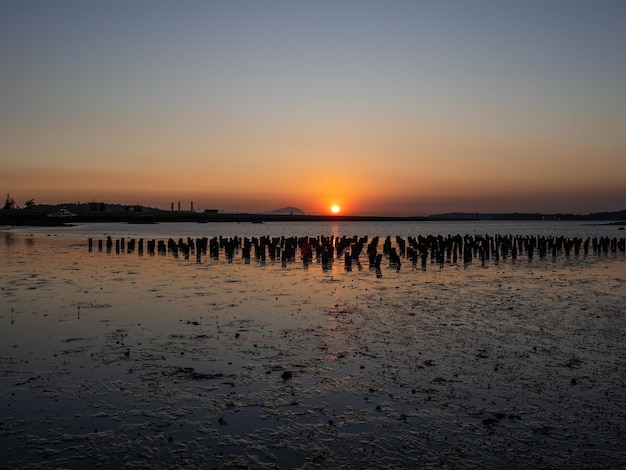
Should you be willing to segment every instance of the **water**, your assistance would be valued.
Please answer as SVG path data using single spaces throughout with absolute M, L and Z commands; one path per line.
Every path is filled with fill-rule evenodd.
M 162 239 L 184 237 L 206 237 L 223 236 L 227 237 L 294 236 L 298 237 L 323 235 L 328 236 L 392 236 L 443 235 L 507 235 L 564 236 L 569 238 L 606 237 L 623 237 L 624 233 L 618 226 L 605 222 L 557 221 L 493 221 L 425 222 L 407 221 L 373 222 L 368 221 L 360 222 L 269 222 L 261 224 L 243 223 L 165 223 L 146 225 L 139 225 L 123 223 L 104 223 L 78 224 L 67 227 L 0 227 L 0 230 L 8 230 L 25 234 L 43 234 L 84 239 L 91 237 L 96 239 L 108 236 L 132 238 L 151 238 Z

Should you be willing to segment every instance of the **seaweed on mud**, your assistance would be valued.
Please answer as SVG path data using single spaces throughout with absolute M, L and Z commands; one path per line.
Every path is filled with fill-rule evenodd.
M 198 372 L 191 367 L 175 367 L 171 368 L 164 368 L 161 373 L 165 376 L 172 377 L 172 376 L 186 379 L 191 380 L 210 380 L 221 379 L 225 377 L 225 375 L 221 373 L 204 373 Z

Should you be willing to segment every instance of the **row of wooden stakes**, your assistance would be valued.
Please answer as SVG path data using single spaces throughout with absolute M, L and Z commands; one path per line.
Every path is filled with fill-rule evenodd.
M 428 264 L 457 264 L 460 260 L 466 265 L 478 259 L 483 265 L 492 260 L 497 263 L 501 260 L 515 260 L 523 256 L 530 261 L 536 256 L 540 258 L 563 256 L 597 255 L 626 252 L 626 239 L 617 237 L 571 238 L 560 236 L 492 236 L 488 235 L 424 236 L 420 235 L 415 237 L 386 237 L 379 252 L 380 238 L 320 236 L 314 237 L 212 237 L 159 240 L 112 239 L 111 236 L 97 241 L 97 249 L 101 252 L 131 253 L 135 251 L 142 255 L 169 254 L 187 259 L 194 254 L 197 262 L 201 262 L 203 256 L 219 259 L 221 252 L 230 263 L 239 252 L 246 263 L 253 259 L 265 263 L 269 257 L 272 262 L 281 261 L 283 266 L 296 261 L 297 255 L 306 266 L 315 260 L 326 269 L 331 267 L 335 259 L 343 259 L 346 270 L 351 270 L 353 264 L 361 268 L 360 260 L 364 251 L 371 268 L 379 269 L 383 258 L 388 259 L 390 267 L 400 270 L 403 258 L 415 267 L 419 262 L 424 270 Z M 94 239 L 88 238 L 89 251 L 94 250 Z

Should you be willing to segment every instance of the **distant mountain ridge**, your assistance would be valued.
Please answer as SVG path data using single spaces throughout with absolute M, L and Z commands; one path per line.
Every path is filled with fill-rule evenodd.
M 476 212 L 472 213 L 459 212 L 430 215 L 426 217 L 430 219 L 447 220 L 520 220 L 580 220 L 603 221 L 626 220 L 626 209 L 613 212 L 601 212 L 585 214 L 559 213 L 548 214 L 538 213 L 480 213 Z
M 288 206 L 283 208 L 275 209 L 270 211 L 262 212 L 262 214 L 286 215 L 305 215 L 305 212 L 298 208 L 296 207 Z

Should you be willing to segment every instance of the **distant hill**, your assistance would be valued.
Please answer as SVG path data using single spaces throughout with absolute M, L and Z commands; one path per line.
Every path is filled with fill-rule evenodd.
M 288 206 L 286 207 L 277 209 L 269 211 L 263 212 L 263 214 L 286 215 L 305 215 L 304 211 L 300 209 L 295 207 Z
M 435 219 L 458 220 L 476 220 L 479 218 L 479 214 L 477 213 L 453 212 L 455 213 L 449 213 L 437 214 L 426 216 L 429 218 Z
M 430 215 L 426 218 L 438 220 L 575 220 L 598 221 L 609 221 L 626 220 L 626 210 L 612 212 L 602 212 L 586 214 L 560 214 L 524 213 L 468 213 L 460 212 Z

